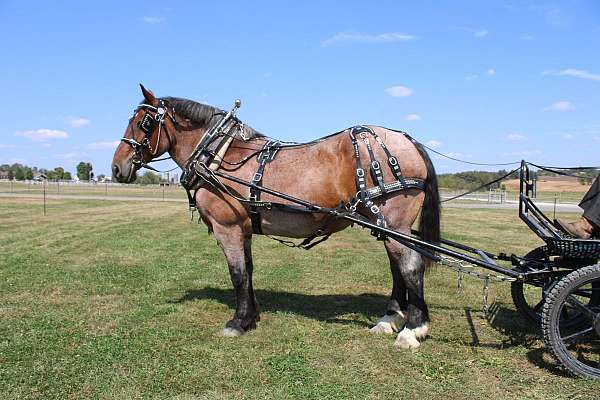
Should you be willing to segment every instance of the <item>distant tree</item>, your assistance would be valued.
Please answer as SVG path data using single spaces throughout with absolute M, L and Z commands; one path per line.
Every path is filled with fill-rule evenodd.
M 72 180 L 72 176 L 70 172 L 66 171 L 65 171 L 63 175 L 63 180 Z
M 438 181 L 439 187 L 458 190 L 471 190 L 486 184 L 500 178 L 509 172 L 505 170 L 501 170 L 497 172 L 479 171 L 469 171 L 450 174 L 442 174 L 438 175 Z M 495 183 L 488 186 L 491 188 L 499 188 L 501 183 Z M 518 173 L 513 173 L 507 178 L 510 179 L 518 178 Z
M 31 180 L 33 177 L 33 171 L 30 167 L 16 163 L 10 167 L 13 172 L 15 180 Z
M 93 175 L 91 175 L 93 168 L 91 164 L 89 163 L 81 162 L 76 167 L 77 171 L 77 175 L 79 179 L 83 181 L 87 181 L 90 180 Z
M 137 178 L 136 183 L 143 184 L 141 185 L 150 184 L 159 184 L 160 182 L 160 176 L 150 171 L 146 171 L 142 176 Z
M 65 179 L 64 177 L 65 173 L 64 168 L 60 167 L 56 167 L 54 170 L 45 172 L 49 180 L 61 180 Z

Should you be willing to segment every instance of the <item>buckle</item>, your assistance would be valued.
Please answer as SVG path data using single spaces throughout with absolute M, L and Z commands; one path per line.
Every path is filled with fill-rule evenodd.
M 388 160 L 390 164 L 390 165 L 394 166 L 398 165 L 398 163 L 396 158 L 392 156 Z
M 363 178 L 364 176 L 364 170 L 362 168 L 358 168 L 356 171 L 356 175 L 360 178 Z
M 380 169 L 380 165 L 379 161 L 376 160 L 371 163 L 371 166 L 374 170 L 379 171 Z
M 252 179 L 252 182 L 258 182 L 262 180 L 262 173 L 257 173 L 259 172 L 255 173 Z
M 377 205 L 373 205 L 372 207 L 371 205 L 370 211 L 374 214 L 378 214 L 380 211 L 379 207 Z

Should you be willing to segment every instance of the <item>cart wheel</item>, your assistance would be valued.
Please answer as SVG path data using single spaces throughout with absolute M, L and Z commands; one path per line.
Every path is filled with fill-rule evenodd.
M 544 294 L 554 282 L 552 278 L 534 280 L 525 284 L 521 281 L 515 281 L 511 283 L 511 295 L 516 308 L 525 319 L 536 326 L 539 326 L 541 321 L 541 312 L 544 302 Z M 526 254 L 524 258 L 535 260 L 548 260 L 547 248 L 543 246 L 535 249 Z M 526 272 L 524 268 L 518 267 L 514 270 L 521 272 Z
M 542 330 L 544 339 L 548 348 L 553 356 L 563 368 L 575 375 L 600 380 L 600 305 L 591 299 L 600 292 L 600 265 L 592 265 L 573 271 L 558 281 L 547 294 L 545 303 L 542 310 Z M 564 324 L 563 314 L 576 313 L 582 317 L 582 323 L 574 325 Z

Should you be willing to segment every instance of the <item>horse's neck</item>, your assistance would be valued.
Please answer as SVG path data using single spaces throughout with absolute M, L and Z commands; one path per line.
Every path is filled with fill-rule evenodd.
M 205 126 L 192 126 L 174 130 L 176 134 L 170 136 L 171 145 L 169 149 L 169 154 L 181 169 L 183 168 L 207 130 Z

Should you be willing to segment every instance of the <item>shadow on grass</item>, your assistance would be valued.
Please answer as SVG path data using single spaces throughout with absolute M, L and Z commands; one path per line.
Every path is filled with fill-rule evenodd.
M 300 315 L 321 321 L 364 326 L 371 326 L 373 323 L 360 320 L 365 318 L 371 321 L 385 312 L 389 298 L 378 294 L 366 293 L 355 295 L 317 295 L 260 289 L 255 292 L 261 311 L 272 312 L 287 312 Z M 233 309 L 235 308 L 235 298 L 232 290 L 210 287 L 188 291 L 182 297 L 170 302 L 176 304 L 194 300 L 207 299 L 215 300 Z M 341 317 L 348 314 L 357 314 L 362 317 Z
M 520 346 L 530 347 L 539 340 L 539 326 L 534 326 L 533 323 L 527 320 L 515 310 L 510 308 L 505 307 L 502 303 L 493 303 L 489 308 L 486 318 L 490 326 L 507 337 L 503 343 L 504 347 Z

